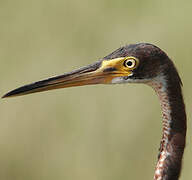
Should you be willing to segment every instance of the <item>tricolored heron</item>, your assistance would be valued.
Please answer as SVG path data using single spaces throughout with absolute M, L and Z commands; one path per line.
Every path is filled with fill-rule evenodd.
M 159 98 L 162 110 L 163 124 L 163 132 L 159 152 L 157 165 L 155 171 L 154 180 L 177 180 L 180 174 L 183 154 L 185 145 L 186 129 L 186 115 L 181 86 L 182 86 L 182 82 L 174 65 L 168 56 L 159 48 L 151 44 L 145 43 L 141 43 L 139 44 L 133 44 L 122 47 L 116 50 L 102 59 L 92 64 L 65 74 L 23 86 L 12 91 L 3 96 L 3 98 L 17 96 L 54 89 L 95 84 L 107 84 L 130 83 L 143 83 L 152 87 L 156 92 Z

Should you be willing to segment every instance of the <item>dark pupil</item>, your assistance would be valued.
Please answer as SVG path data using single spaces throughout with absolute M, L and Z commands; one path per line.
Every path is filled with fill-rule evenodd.
M 133 62 L 132 64 L 132 61 L 127 61 L 127 66 L 132 66 Z

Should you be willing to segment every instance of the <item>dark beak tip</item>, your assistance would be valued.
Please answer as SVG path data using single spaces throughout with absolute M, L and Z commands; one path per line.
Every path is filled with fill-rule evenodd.
M 1 97 L 2 99 L 7 97 L 5 96 L 7 95 L 5 95 Z
M 13 97 L 17 95 L 16 94 L 15 91 L 11 91 L 7 93 L 1 97 L 2 99 L 7 98 Z
M 12 96 L 8 93 L 6 94 L 1 97 L 2 99 L 7 98 Z

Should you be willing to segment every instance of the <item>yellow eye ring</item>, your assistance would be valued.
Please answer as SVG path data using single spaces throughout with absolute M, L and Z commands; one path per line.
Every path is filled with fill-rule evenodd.
M 130 69 L 132 69 L 136 67 L 137 65 L 137 60 L 133 58 L 129 58 L 128 60 L 127 58 L 124 62 L 124 66 Z

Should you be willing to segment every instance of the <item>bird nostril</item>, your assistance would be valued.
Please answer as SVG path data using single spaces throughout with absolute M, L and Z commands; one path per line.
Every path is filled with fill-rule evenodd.
M 108 72 L 114 71 L 118 70 L 114 67 L 110 67 L 105 69 L 104 68 L 103 72 Z

